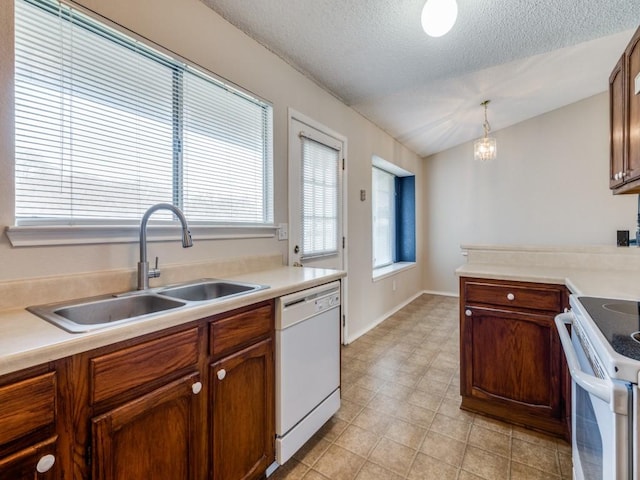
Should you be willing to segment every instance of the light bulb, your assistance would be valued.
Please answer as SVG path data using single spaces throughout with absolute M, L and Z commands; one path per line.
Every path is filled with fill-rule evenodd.
M 421 16 L 421 22 L 423 29 L 429 36 L 438 37 L 445 35 L 454 25 L 457 17 L 458 9 L 456 0 L 427 0 L 423 8 Z

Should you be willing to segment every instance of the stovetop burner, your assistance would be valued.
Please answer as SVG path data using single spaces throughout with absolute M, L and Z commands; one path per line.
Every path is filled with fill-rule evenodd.
M 578 301 L 582 304 L 593 321 L 617 353 L 636 360 L 640 360 L 640 341 L 637 334 L 640 330 L 640 302 L 627 300 L 622 300 L 592 297 L 579 297 Z

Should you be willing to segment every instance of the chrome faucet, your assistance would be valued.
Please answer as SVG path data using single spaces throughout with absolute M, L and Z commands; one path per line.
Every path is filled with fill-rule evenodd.
M 183 248 L 191 247 L 193 244 L 186 218 L 180 209 L 171 204 L 165 203 L 159 203 L 149 208 L 145 213 L 142 218 L 140 226 L 140 260 L 138 264 L 138 290 L 144 290 L 149 288 L 149 278 L 156 278 L 160 276 L 160 271 L 158 268 L 157 257 L 155 268 L 149 270 L 149 264 L 147 260 L 147 241 L 146 237 L 147 224 L 150 217 L 155 211 L 163 209 L 171 211 L 177 216 L 181 223 L 182 227 L 182 244 Z

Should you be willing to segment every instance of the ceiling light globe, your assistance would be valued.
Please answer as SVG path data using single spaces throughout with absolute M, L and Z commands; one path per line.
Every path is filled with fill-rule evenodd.
M 421 16 L 421 22 L 423 30 L 430 36 L 435 37 L 439 37 L 444 35 L 451 30 L 457 18 L 458 10 L 456 0 L 427 0 L 423 8 Z

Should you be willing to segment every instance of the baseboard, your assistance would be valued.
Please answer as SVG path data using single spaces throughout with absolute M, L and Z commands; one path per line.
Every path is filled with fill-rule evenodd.
M 427 294 L 436 295 L 452 297 L 459 297 L 459 293 L 457 292 L 448 292 L 438 291 L 428 290 L 424 290 L 420 293 Z
M 358 332 L 354 335 L 350 336 L 346 344 L 351 343 L 367 333 L 373 329 L 384 321 L 391 316 L 422 295 L 428 292 L 420 291 L 411 297 L 376 319 L 373 323 L 366 328 Z

